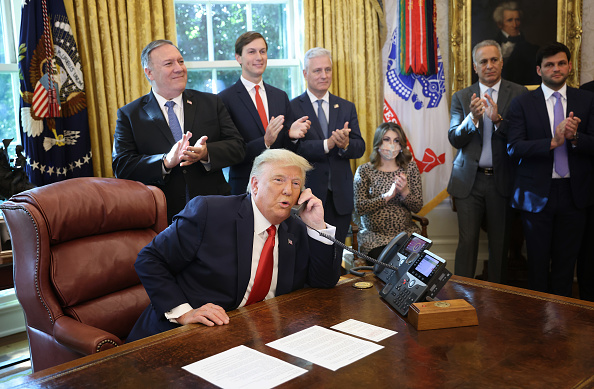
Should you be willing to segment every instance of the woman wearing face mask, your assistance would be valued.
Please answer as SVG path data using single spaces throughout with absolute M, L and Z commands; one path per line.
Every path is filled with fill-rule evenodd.
M 375 131 L 372 151 L 369 162 L 358 167 L 354 179 L 354 192 L 355 212 L 360 217 L 358 241 L 360 251 L 374 258 L 378 257 L 386 245 L 400 232 L 405 231 L 409 234 L 413 232 L 420 233 L 420 228 L 412 221 L 411 212 L 417 212 L 423 207 L 421 177 L 416 164 L 412 159 L 412 154 L 407 148 L 407 142 L 405 133 L 397 123 L 382 123 Z

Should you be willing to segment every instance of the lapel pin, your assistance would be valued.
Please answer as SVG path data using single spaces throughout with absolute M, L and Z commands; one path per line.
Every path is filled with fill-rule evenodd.
M 293 243 L 291 239 L 288 239 L 288 243 L 289 245 L 293 245 Z
M 338 108 L 339 106 L 339 104 L 335 104 L 334 107 L 334 108 Z
M 192 101 L 188 100 L 187 99 L 187 103 L 191 105 L 192 105 Z

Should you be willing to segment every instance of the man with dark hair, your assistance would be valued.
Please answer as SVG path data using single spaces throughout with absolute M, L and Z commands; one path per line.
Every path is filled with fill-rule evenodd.
M 314 169 L 308 173 L 307 182 L 313 193 L 323 201 L 326 220 L 337 227 L 337 239 L 344 243 L 350 223 L 353 209 L 353 178 L 350 160 L 362 157 L 365 151 L 365 143 L 361 135 L 355 105 L 350 102 L 328 92 L 332 79 L 332 61 L 330 51 L 316 46 L 305 53 L 303 74 L 307 82 L 307 91 L 291 101 L 291 108 L 296 115 L 311 117 L 312 127 L 299 142 L 297 152 L 314 165 Z
M 263 82 L 262 77 L 267 65 L 267 43 L 263 36 L 257 32 L 250 31 L 243 34 L 236 40 L 235 49 L 235 57 L 242 69 L 241 77 L 236 83 L 223 91 L 219 94 L 239 131 L 247 145 L 245 158 L 239 163 L 230 168 L 229 178 L 232 194 L 241 194 L 246 192 L 250 170 L 254 158 L 264 150 L 270 148 L 283 148 L 295 150 L 297 146 L 297 140 L 303 137 L 309 128 L 310 123 L 307 117 L 302 117 L 296 120 L 293 116 L 287 94 L 281 90 Z
M 141 60 L 145 75 L 152 87 L 151 92 L 119 109 L 114 138 L 112 167 L 116 178 L 130 179 L 157 186 L 164 191 L 167 201 L 167 216 L 170 224 L 174 215 L 181 211 L 189 200 L 198 195 L 229 194 L 230 188 L 223 175 L 222 169 L 243 160 L 245 145 L 220 98 L 212 94 L 186 89 L 187 71 L 183 57 L 172 41 L 158 40 L 148 44 L 142 51 Z
M 538 84 L 540 80 L 534 69 L 532 63 L 538 49 L 538 46 L 528 42 L 521 33 L 520 29 L 523 12 L 515 1 L 508 1 L 500 4 L 494 11 L 493 18 L 500 30 L 494 40 L 500 44 L 503 58 L 505 65 L 502 70 L 502 78 L 515 83 L 526 85 L 531 85 Z
M 512 103 L 509 114 L 508 153 L 518 162 L 511 200 L 512 207 L 520 210 L 527 245 L 529 285 L 532 289 L 571 297 L 574 271 L 585 226 L 585 209 L 594 202 L 592 157 L 594 153 L 594 95 L 568 86 L 566 81 L 572 68 L 571 53 L 565 45 L 555 42 L 540 49 L 536 57 L 536 70 L 543 80 L 539 88 L 515 99 Z
M 488 280 L 499 283 L 504 282 L 509 239 L 510 210 L 508 205 L 511 186 L 511 163 L 506 152 L 506 133 L 508 124 L 504 117 L 513 98 L 527 91 L 524 87 L 501 78 L 503 60 L 499 44 L 491 39 L 477 43 L 472 52 L 474 69 L 479 78 L 478 82 L 454 94 L 452 98 L 450 128 L 448 134 L 449 141 L 458 151 L 453 163 L 452 171 L 447 190 L 454 199 L 457 210 L 459 233 L 459 239 L 455 260 L 455 274 L 471 278 L 475 276 L 477 260 L 480 229 L 482 222 L 486 218 L 489 251 L 488 270 Z
M 335 228 L 325 223 L 322 203 L 307 189 L 303 190 L 306 172 L 312 168 L 305 159 L 288 150 L 273 149 L 265 151 L 255 159 L 250 176 L 249 194 L 234 196 L 206 196 L 193 199 L 178 216 L 175 224 L 162 232 L 138 254 L 135 268 L 149 296 L 151 303 L 142 314 L 128 337 L 128 342 L 191 323 L 199 323 L 209 326 L 229 324 L 228 311 L 293 291 L 304 287 L 331 288 L 338 282 L 341 258 L 333 258 L 333 242 L 324 238 L 298 220 L 289 217 L 292 205 L 307 203 L 300 217 L 306 224 L 331 236 L 335 234 Z

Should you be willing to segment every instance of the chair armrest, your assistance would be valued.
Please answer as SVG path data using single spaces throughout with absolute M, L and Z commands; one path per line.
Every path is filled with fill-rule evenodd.
M 425 237 L 428 237 L 427 232 L 427 227 L 429 223 L 429 220 L 425 217 L 414 214 L 412 214 L 412 217 L 413 221 L 418 222 L 421 226 L 421 235 Z
M 60 344 L 84 355 L 88 355 L 119 346 L 124 343 L 118 337 L 100 329 L 79 322 L 67 316 L 62 316 L 55 321 L 54 328 L 54 337 Z

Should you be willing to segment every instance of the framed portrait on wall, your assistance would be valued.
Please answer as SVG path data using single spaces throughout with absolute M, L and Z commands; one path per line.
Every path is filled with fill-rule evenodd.
M 450 46 L 451 50 L 450 67 L 450 75 L 452 82 L 451 94 L 475 82 L 477 78 L 472 66 L 472 47 L 480 41 L 491 39 L 500 43 L 504 60 L 502 75 L 504 79 L 524 85 L 540 85 L 540 78 L 536 72 L 535 56 L 539 48 L 554 41 L 562 42 L 568 46 L 572 54 L 573 70 L 567 82 L 574 87 L 578 85 L 579 62 L 581 42 L 581 20 L 582 0 L 517 0 L 513 1 L 483 0 L 450 0 Z

